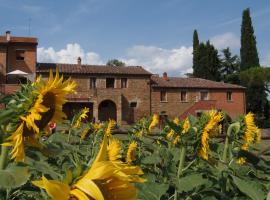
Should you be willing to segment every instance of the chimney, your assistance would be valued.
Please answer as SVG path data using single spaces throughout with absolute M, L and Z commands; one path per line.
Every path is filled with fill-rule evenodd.
M 163 75 L 163 79 L 167 81 L 169 80 L 168 75 L 167 77 L 167 72 L 164 72 Z
M 6 38 L 7 42 L 9 42 L 11 38 L 11 31 L 6 31 Z
M 81 57 L 78 57 L 77 62 L 78 68 L 81 68 Z

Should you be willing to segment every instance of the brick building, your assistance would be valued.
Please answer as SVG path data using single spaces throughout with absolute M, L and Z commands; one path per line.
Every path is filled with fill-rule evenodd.
M 162 77 L 152 74 L 140 66 L 134 66 L 118 67 L 102 65 L 83 65 L 79 57 L 76 64 L 46 63 L 37 63 L 36 58 L 37 38 L 21 37 L 12 37 L 8 31 L 5 36 L 0 36 L 0 92 L 6 95 L 14 92 L 20 87 L 18 83 L 24 83 L 26 79 L 33 80 L 37 74 L 41 74 L 44 78 L 48 77 L 49 71 L 51 68 L 54 72 L 57 68 L 60 74 L 67 78 L 71 76 L 78 83 L 77 94 L 68 96 L 68 103 L 65 104 L 64 109 L 70 118 L 79 109 L 85 107 L 90 107 L 89 120 L 98 120 L 103 121 L 111 118 L 116 120 L 118 124 L 130 124 L 143 117 L 156 113 L 164 117 L 172 118 L 177 116 L 183 118 L 190 114 L 197 115 L 206 110 L 217 109 L 224 110 L 233 118 L 240 114 L 245 113 L 245 88 L 241 86 L 195 78 L 168 77 L 165 72 Z

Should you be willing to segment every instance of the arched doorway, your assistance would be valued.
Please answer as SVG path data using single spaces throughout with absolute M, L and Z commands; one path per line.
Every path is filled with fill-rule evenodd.
M 109 100 L 105 100 L 103 101 L 99 104 L 98 111 L 98 119 L 101 121 L 109 121 L 107 120 L 112 119 L 116 121 L 117 121 L 117 110 L 116 105 L 113 101 Z

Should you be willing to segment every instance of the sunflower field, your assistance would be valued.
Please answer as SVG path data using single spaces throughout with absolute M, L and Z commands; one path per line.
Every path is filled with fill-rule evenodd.
M 0 160 L 0 200 L 14 199 L 23 200 L 47 199 L 62 200 L 129 200 L 133 199 L 148 200 L 176 200 L 180 199 L 187 200 L 244 199 L 261 200 L 270 199 L 270 148 L 258 149 L 256 144 L 261 142 L 261 134 L 254 122 L 254 115 L 249 113 L 232 121 L 228 120 L 225 113 L 215 111 L 205 112 L 199 117 L 190 116 L 182 121 L 177 118 L 167 121 L 161 125 L 157 115 L 139 120 L 124 134 L 117 133 L 116 124 L 113 120 L 100 123 L 85 122 L 89 112 L 89 108 L 84 108 L 75 115 L 72 120 L 67 120 L 62 108 L 68 94 L 75 93 L 76 83 L 70 79 L 64 80 L 62 76 L 51 72 L 49 77 L 46 81 L 39 77 L 35 82 L 22 85 L 22 89 L 12 96 L 0 98 L 0 102 L 6 106 L 0 112 L 0 141 L 1 145 Z M 52 131 L 51 124 L 57 123 L 57 131 Z

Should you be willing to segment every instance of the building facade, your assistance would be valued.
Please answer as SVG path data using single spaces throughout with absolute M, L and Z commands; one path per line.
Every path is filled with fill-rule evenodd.
M 147 117 L 155 113 L 163 117 L 170 118 L 178 117 L 184 118 L 189 114 L 198 115 L 204 111 L 214 109 L 226 111 L 233 118 L 241 114 L 245 113 L 245 88 L 241 86 L 195 78 L 168 77 L 165 72 L 162 77 L 152 74 L 140 66 L 131 66 L 121 67 L 101 65 L 83 65 L 80 57 L 75 64 L 47 63 L 37 63 L 37 38 L 21 37 L 12 37 L 9 31 L 5 36 L 0 36 L 0 90 L 1 94 L 7 95 L 15 92 L 20 87 L 19 83 L 23 83 L 28 79 L 31 81 L 35 79 L 36 75 L 42 75 L 43 78 L 47 78 L 50 70 L 56 71 L 56 69 L 66 78 L 70 77 L 77 82 L 77 94 L 68 95 L 68 101 L 64 106 L 64 110 L 68 117 L 72 117 L 79 109 L 86 107 L 90 108 L 89 120 L 96 121 L 104 121 L 110 119 L 115 119 L 119 125 L 130 124 L 143 117 Z

